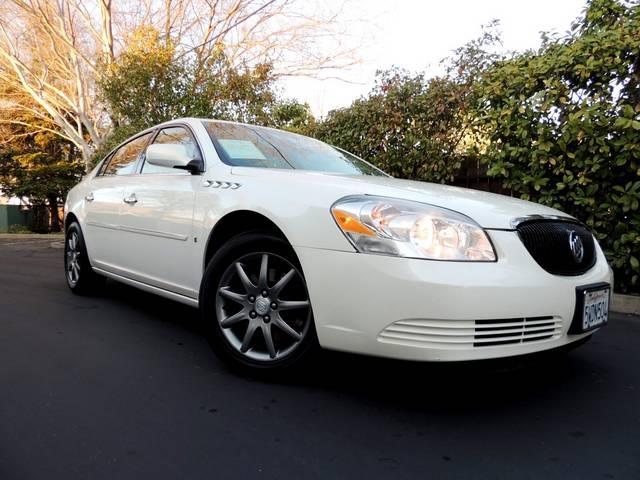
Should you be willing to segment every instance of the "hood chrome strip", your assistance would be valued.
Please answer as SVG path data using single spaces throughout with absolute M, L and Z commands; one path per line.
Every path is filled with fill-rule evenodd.
M 510 221 L 511 226 L 515 229 L 521 224 L 525 222 L 531 221 L 544 220 L 554 220 L 567 222 L 574 223 L 582 225 L 582 222 L 572 217 L 567 216 L 553 215 L 546 215 L 534 214 L 515 218 Z

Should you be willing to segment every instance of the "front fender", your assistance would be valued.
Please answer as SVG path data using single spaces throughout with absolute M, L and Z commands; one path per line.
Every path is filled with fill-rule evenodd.
M 269 220 L 281 230 L 291 245 L 295 247 L 326 249 L 353 252 L 353 247 L 336 225 L 330 213 L 330 207 L 337 198 L 330 194 L 318 195 L 310 194 L 309 189 L 290 184 L 285 188 L 280 188 L 276 185 L 266 185 L 253 178 L 245 178 L 238 189 L 208 189 L 203 191 L 198 199 L 194 214 L 196 223 L 201 225 L 201 237 L 205 238 L 220 220 L 231 213 L 242 210 L 254 212 L 263 216 Z

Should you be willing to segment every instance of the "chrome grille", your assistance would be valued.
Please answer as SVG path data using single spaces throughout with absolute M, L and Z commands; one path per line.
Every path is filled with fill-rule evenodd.
M 595 242 L 592 233 L 583 225 L 576 223 L 564 221 L 536 220 L 523 223 L 517 226 L 518 235 L 529 253 L 540 266 L 550 273 L 557 275 L 572 276 L 584 274 L 595 264 L 596 260 Z M 576 235 L 582 244 L 583 253 L 579 259 L 574 258 L 570 244 L 570 235 Z
M 386 327 L 379 335 L 379 340 L 384 342 L 435 348 L 458 349 L 478 348 L 514 344 L 548 341 L 559 337 L 562 332 L 562 321 L 560 317 L 546 316 L 535 317 L 499 319 L 467 320 L 442 320 L 426 319 L 404 320 L 396 322 Z

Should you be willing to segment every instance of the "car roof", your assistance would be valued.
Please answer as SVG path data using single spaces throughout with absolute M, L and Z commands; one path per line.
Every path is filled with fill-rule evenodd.
M 150 128 L 156 128 L 161 126 L 168 125 L 176 123 L 186 123 L 190 124 L 204 122 L 214 122 L 221 123 L 234 124 L 246 126 L 268 128 L 258 125 L 240 122 L 234 121 L 224 120 L 212 118 L 196 117 L 183 117 L 166 121 L 155 126 Z
M 254 128 L 258 128 L 277 131 L 280 132 L 285 132 L 294 135 L 306 136 L 295 132 L 292 132 L 278 128 L 261 125 L 242 122 L 211 118 L 197 117 L 183 117 L 167 121 L 144 130 L 150 130 L 167 125 L 170 125 L 178 123 L 186 123 L 191 125 L 204 122 L 213 122 L 237 125 Z

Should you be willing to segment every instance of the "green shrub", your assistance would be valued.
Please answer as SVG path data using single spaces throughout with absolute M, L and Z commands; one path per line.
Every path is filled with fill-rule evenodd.
M 584 15 L 564 38 L 545 38 L 539 52 L 529 52 L 498 62 L 487 71 L 478 85 L 478 103 L 477 126 L 488 138 L 488 147 L 479 154 L 489 168 L 489 174 L 502 179 L 504 186 L 520 197 L 558 208 L 586 222 L 594 231 L 615 271 L 617 288 L 624 292 L 640 292 L 640 15 L 639 6 L 612 0 L 594 0 L 589 3 Z
M 8 226 L 8 233 L 15 234 L 25 234 L 32 233 L 30 229 L 26 225 L 20 224 L 13 224 Z
M 349 107 L 330 112 L 326 120 L 317 127 L 316 136 L 329 143 L 345 149 L 367 160 L 396 177 L 439 182 L 451 180 L 460 167 L 462 160 L 460 146 L 463 139 L 460 133 L 463 129 L 464 116 L 461 109 L 464 97 L 458 84 L 446 78 L 427 79 L 422 75 L 412 76 L 401 70 L 395 69 L 379 73 L 377 85 L 369 95 L 357 100 Z

